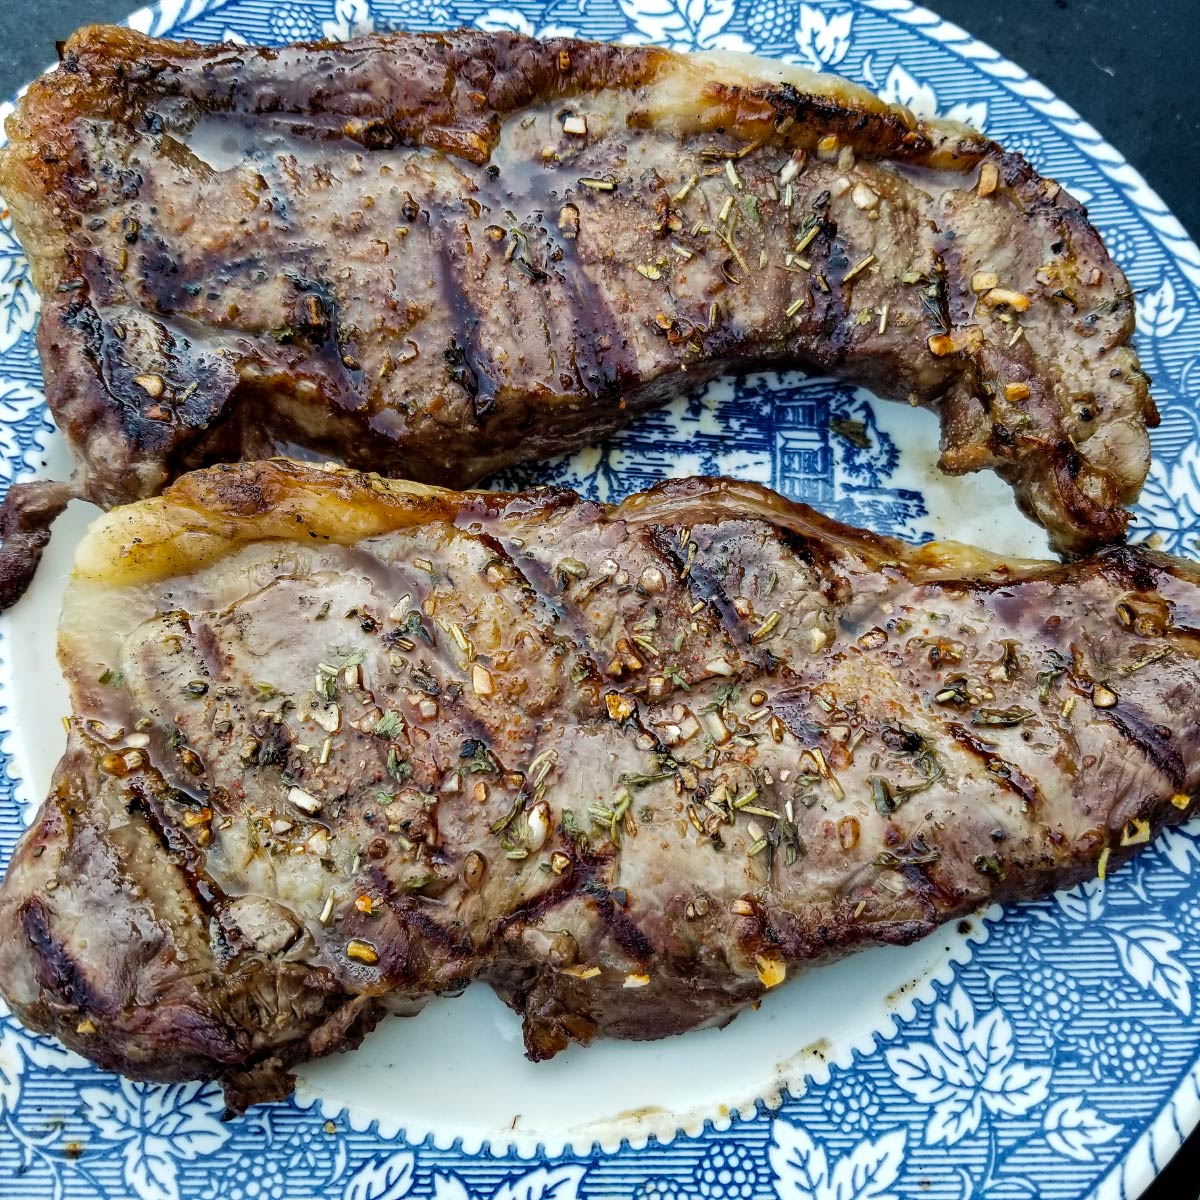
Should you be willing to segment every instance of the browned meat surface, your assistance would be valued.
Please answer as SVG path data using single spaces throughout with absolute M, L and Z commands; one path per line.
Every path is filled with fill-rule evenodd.
M 1195 565 L 1131 547 L 1071 565 L 1008 563 L 952 543 L 915 548 L 838 525 L 756 486 L 706 480 L 675 481 L 608 508 L 553 489 L 512 495 L 458 494 L 284 462 L 189 474 L 157 499 L 112 512 L 81 543 L 59 637 L 75 713 L 52 791 L 0 888 L 0 988 L 19 1017 L 108 1067 L 145 1078 L 219 1077 L 236 1104 L 286 1092 L 289 1064 L 350 1044 L 382 1015 L 486 979 L 523 1016 L 528 1054 L 544 1059 L 575 1038 L 651 1038 L 725 1022 L 784 979 L 864 945 L 910 942 L 988 902 L 1034 897 L 1105 871 L 1193 810 L 1200 782 L 1200 573 Z
M 217 461 L 302 451 L 409 478 L 463 487 L 502 466 L 585 444 L 720 371 L 791 363 L 830 371 L 941 415 L 943 470 L 997 469 L 1060 551 L 1075 553 L 1121 539 L 1148 466 L 1147 426 L 1158 420 L 1129 340 L 1134 320 L 1130 289 L 1077 202 L 1021 159 L 962 126 L 923 122 L 844 81 L 768 60 L 475 32 L 430 36 L 392 35 L 274 50 L 155 41 L 125 29 L 93 27 L 74 35 L 57 70 L 35 82 L 11 119 L 0 179 L 43 298 L 39 340 L 51 406 L 81 465 L 81 490 L 103 506 L 157 493 L 179 471 Z

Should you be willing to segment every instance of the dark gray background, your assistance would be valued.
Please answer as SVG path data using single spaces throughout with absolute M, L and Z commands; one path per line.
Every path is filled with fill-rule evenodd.
M 1098 129 L 1147 178 L 1195 238 L 1200 231 L 1200 0 L 926 0 L 927 5 L 982 39 L 1040 79 Z M 6 96 L 54 60 L 54 43 L 83 23 L 121 19 L 140 0 L 0 0 L 0 97 Z M 1145 1200 L 1193 1200 L 1200 1195 L 1200 1138 L 1197 1134 L 1147 1194 Z

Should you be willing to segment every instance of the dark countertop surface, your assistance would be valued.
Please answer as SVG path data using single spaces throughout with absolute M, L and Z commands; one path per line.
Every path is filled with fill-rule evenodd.
M 1200 237 L 1200 105 L 1196 99 L 1196 78 L 1200 65 L 1200 0 L 930 0 L 926 5 L 988 43 L 1042 81 L 1083 116 L 1139 170 L 1195 238 Z M 5 97 L 54 60 L 54 44 L 83 23 L 120 20 L 138 5 L 138 0 L 0 0 L 0 98 Z M 1197 1132 L 1148 1192 L 1143 1200 L 1196 1200 L 1200 1195 L 1200 1136 Z

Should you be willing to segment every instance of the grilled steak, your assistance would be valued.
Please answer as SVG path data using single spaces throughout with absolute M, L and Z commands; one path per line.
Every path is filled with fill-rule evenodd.
M 910 942 L 986 903 L 1038 896 L 1109 869 L 1193 808 L 1200 781 L 1200 569 L 1139 548 L 1118 548 L 1072 566 L 1006 562 L 955 544 L 911 547 L 836 524 L 752 484 L 677 480 L 608 508 L 560 490 L 466 495 L 276 461 L 186 475 L 161 496 L 103 517 L 80 546 L 59 637 L 75 713 L 50 797 L 17 852 L 0 893 L 0 988 L 19 1017 L 109 1068 L 151 1079 L 219 1077 L 236 1105 L 286 1092 L 289 1064 L 350 1044 L 380 1017 L 484 978 L 523 1016 L 528 1054 L 539 1059 L 596 1036 L 651 1038 L 725 1022 L 787 977 L 864 945 Z
M 658 49 L 470 32 L 431 36 L 392 35 L 274 50 L 155 41 L 125 29 L 93 27 L 68 41 L 59 69 L 35 82 L 10 120 L 0 182 L 42 293 L 41 350 L 50 405 L 81 463 L 80 491 L 103 506 L 153 494 L 182 469 L 298 449 L 408 478 L 462 487 L 505 465 L 580 446 L 726 369 L 801 363 L 939 412 L 945 471 L 999 470 L 1062 552 L 1120 540 L 1148 467 L 1147 428 L 1158 419 L 1128 339 L 1133 325 L 1132 295 L 1079 204 L 1017 156 L 960 125 L 922 121 L 841 80 L 743 56 L 684 56 Z

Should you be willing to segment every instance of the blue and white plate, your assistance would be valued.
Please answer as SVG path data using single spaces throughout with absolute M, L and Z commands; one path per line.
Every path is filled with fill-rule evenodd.
M 651 1045 L 604 1044 L 534 1067 L 522 1058 L 515 1018 L 480 990 L 383 1027 L 358 1051 L 304 1069 L 296 1099 L 226 1123 L 214 1085 L 144 1086 L 110 1076 L 0 1014 L 0 1197 L 124 1200 L 426 1200 L 1074 1200 L 1136 1197 L 1200 1118 L 1200 897 L 1200 828 L 1171 832 L 1111 880 L 1004 914 L 997 911 L 908 949 L 874 950 L 795 982 L 729 1027 Z M 505 8 L 480 0 L 168 0 L 129 19 L 136 28 L 166 36 L 273 43 L 386 29 L 432 30 L 467 25 L 711 49 L 751 50 L 842 73 L 918 110 L 961 117 L 1018 150 L 1084 200 L 1138 293 L 1139 349 L 1164 415 L 1151 476 L 1138 509 L 1137 534 L 1180 554 L 1200 554 L 1200 417 L 1189 395 L 1200 391 L 1200 253 L 1156 196 L 1092 128 L 1012 63 L 907 0 L 514 0 Z M 723 473 L 761 480 L 851 522 L 913 538 L 952 535 L 1010 552 L 1045 551 L 1044 537 L 1015 514 L 1008 491 L 988 476 L 953 481 L 937 476 L 934 419 L 836 383 L 786 373 L 719 382 L 602 445 L 548 465 L 510 472 L 505 483 L 566 482 L 600 498 L 623 495 L 668 474 Z M 0 864 L 43 794 L 60 747 L 66 699 L 53 658 L 53 621 L 73 545 L 90 514 L 76 505 L 59 527 L 34 591 L 0 626 Z M 63 476 L 70 466 L 43 404 L 32 332 L 37 312 L 26 263 L 8 225 L 0 220 L 0 487 L 37 472 Z M 831 433 L 831 417 L 864 420 L 871 444 L 864 450 Z

